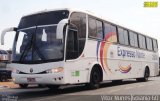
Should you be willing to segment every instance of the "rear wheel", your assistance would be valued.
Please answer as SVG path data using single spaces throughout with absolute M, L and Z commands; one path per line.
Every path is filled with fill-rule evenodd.
M 144 73 L 144 77 L 142 78 L 137 78 L 136 80 L 139 82 L 144 82 L 148 81 L 149 75 L 150 77 L 150 72 L 148 68 L 146 68 Z
M 7 81 L 7 79 L 6 75 L 2 75 L 0 78 L 0 81 L 3 82 Z
M 20 88 L 27 88 L 28 86 L 28 84 L 19 84 Z
M 100 71 L 99 68 L 93 68 L 91 72 L 90 81 L 90 83 L 86 85 L 91 89 L 96 89 L 100 87 L 101 77 Z

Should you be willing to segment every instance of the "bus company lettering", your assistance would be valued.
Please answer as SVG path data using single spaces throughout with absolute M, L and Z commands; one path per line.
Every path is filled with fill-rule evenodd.
M 139 58 L 145 58 L 145 54 L 146 53 L 140 52 L 136 50 L 136 56 Z
M 118 56 L 122 56 L 124 59 L 124 57 L 137 58 L 145 58 L 145 54 L 141 52 L 137 51 L 139 50 L 134 51 L 123 49 L 122 49 L 119 47 L 117 47 L 117 52 Z
M 117 47 L 117 52 L 118 50 L 117 54 L 118 52 L 118 56 L 126 57 L 130 57 L 135 58 L 136 54 L 136 52 L 134 51 L 122 49 L 119 47 Z

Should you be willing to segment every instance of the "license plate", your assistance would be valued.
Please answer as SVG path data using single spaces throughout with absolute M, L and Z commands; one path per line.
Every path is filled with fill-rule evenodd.
M 31 83 L 37 82 L 36 81 L 36 79 L 34 78 L 27 78 L 27 81 Z

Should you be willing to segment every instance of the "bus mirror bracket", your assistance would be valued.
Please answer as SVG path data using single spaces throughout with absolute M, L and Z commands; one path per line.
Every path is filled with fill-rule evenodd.
M 1 45 L 4 45 L 4 37 L 7 32 L 16 31 L 17 31 L 17 28 L 15 27 L 10 27 L 12 28 L 7 28 L 2 31 L 1 36 Z
M 59 39 L 63 39 L 63 31 L 65 27 L 69 22 L 69 20 L 68 19 L 64 19 L 60 21 L 57 26 L 56 33 L 56 38 Z

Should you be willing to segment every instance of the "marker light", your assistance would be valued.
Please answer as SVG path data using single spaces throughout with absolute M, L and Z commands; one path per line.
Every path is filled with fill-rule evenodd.
M 20 71 L 14 68 L 12 68 L 12 73 L 17 73 L 18 75 Z
M 57 73 L 65 71 L 64 70 L 64 68 L 63 67 L 60 67 L 56 68 L 50 69 L 45 72 L 49 73 Z

